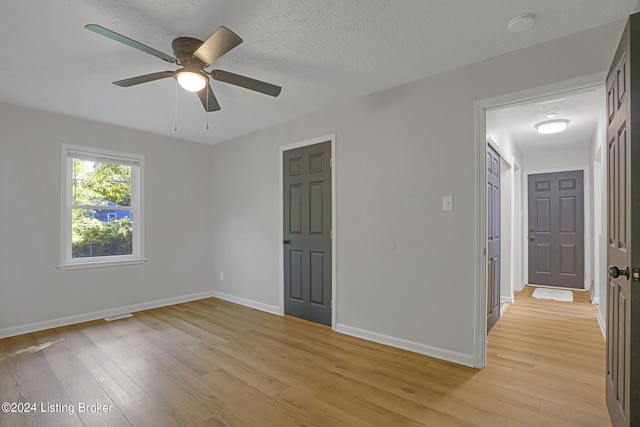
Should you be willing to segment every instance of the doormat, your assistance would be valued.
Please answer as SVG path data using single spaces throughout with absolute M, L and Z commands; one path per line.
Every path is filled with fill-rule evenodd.
M 532 297 L 540 299 L 547 299 L 559 301 L 572 302 L 573 300 L 573 294 L 571 291 L 542 288 L 536 288 L 533 293 Z

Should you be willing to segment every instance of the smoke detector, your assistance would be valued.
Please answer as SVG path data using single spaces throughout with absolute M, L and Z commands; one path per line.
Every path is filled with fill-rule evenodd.
M 510 32 L 517 33 L 527 31 L 531 29 L 534 25 L 536 21 L 536 17 L 533 13 L 524 14 L 514 17 L 508 24 L 508 28 Z

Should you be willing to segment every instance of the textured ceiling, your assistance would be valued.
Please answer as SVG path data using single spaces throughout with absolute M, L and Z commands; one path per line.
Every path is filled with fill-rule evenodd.
M 487 112 L 487 132 L 490 136 L 499 133 L 498 126 L 502 126 L 512 137 L 515 143 L 520 147 L 524 154 L 534 151 L 561 150 L 584 148 L 591 143 L 596 127 L 599 118 L 603 117 L 605 105 L 604 87 L 543 98 L 529 103 L 493 110 Z M 538 134 L 535 125 L 552 119 L 545 117 L 549 112 L 557 115 L 556 119 L 563 119 L 569 121 L 567 129 L 562 133 L 543 135 Z
M 424 77 L 626 17 L 636 6 L 637 0 L 405 0 L 205 0 L 3 0 L 0 4 L 0 36 L 3 61 L 0 65 L 0 101 L 56 112 L 204 143 L 216 143 L 291 119 L 305 113 L 317 110 Z M 214 67 L 282 85 L 281 97 L 273 98 L 219 82 L 211 83 L 223 110 L 209 114 L 209 130 L 205 129 L 206 115 L 196 95 L 176 90 L 175 80 L 167 79 L 129 88 L 115 87 L 111 81 L 176 68 L 156 58 L 83 29 L 87 23 L 99 24 L 171 55 L 171 41 L 180 35 L 206 39 L 222 24 L 244 38 L 245 42 L 218 60 Z M 511 18 L 527 11 L 538 16 L 537 25 L 529 32 L 512 34 L 505 28 Z M 177 132 L 176 126 L 176 91 L 177 95 Z

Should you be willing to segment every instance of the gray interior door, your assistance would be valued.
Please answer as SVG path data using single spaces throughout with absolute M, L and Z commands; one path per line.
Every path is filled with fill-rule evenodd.
M 617 50 L 606 81 L 607 95 L 607 119 L 608 217 L 608 244 L 607 257 L 609 266 L 609 277 L 607 286 L 606 399 L 613 427 L 640 426 L 640 250 L 634 248 L 633 241 L 640 243 L 640 167 L 636 166 L 640 160 L 640 128 L 637 123 L 640 105 L 640 50 L 640 15 L 635 14 L 630 17 Z
M 283 240 L 284 262 L 285 314 L 331 326 L 332 298 L 332 256 L 331 233 L 332 218 L 331 175 L 331 142 L 317 144 L 283 152 L 284 232 Z
M 529 271 L 528 282 L 532 284 L 583 289 L 584 285 L 584 210 L 583 171 L 568 171 L 563 172 L 529 175 L 528 184 L 528 201 Z
M 487 330 L 488 333 L 498 321 L 500 314 L 500 231 L 501 227 L 500 218 L 501 207 L 500 200 L 500 155 L 488 144 L 487 149 L 487 233 L 488 240 L 487 245 Z

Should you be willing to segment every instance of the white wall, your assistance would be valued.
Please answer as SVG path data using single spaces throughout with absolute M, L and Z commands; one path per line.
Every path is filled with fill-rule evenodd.
M 216 290 L 272 306 L 280 306 L 278 270 L 280 240 L 278 146 L 336 132 L 337 159 L 337 254 L 336 329 L 464 363 L 473 364 L 474 343 L 476 271 L 477 202 L 475 128 L 474 101 L 512 93 L 607 70 L 624 23 L 618 22 L 438 75 L 307 115 L 286 123 L 214 146 L 212 160 L 213 174 L 214 232 L 213 264 Z M 442 195 L 454 195 L 454 212 L 442 212 Z M 224 271 L 224 281 L 217 280 L 219 271 Z
M 522 164 L 522 158 L 523 154 L 520 148 L 513 139 L 511 135 L 505 128 L 498 118 L 494 111 L 490 110 L 486 112 L 486 130 L 491 143 L 501 156 L 504 159 L 511 165 L 515 163 Z
M 501 302 L 514 302 L 514 255 L 513 250 L 514 246 L 513 241 L 514 205 L 513 203 L 515 194 L 513 185 L 514 177 L 514 167 L 509 165 L 502 159 L 501 164 L 500 191 L 501 191 L 501 214 L 500 221 L 501 225 L 500 244 L 500 294 Z
M 589 147 L 586 143 L 582 148 L 563 150 L 546 150 L 526 151 L 524 154 L 524 163 L 523 168 L 527 174 L 536 173 L 543 173 L 548 171 L 569 170 L 576 170 L 589 167 Z M 589 175 L 585 173 L 585 180 Z
M 77 321 L 85 318 L 84 314 L 112 310 L 121 307 L 180 297 L 212 290 L 212 274 L 211 259 L 212 199 L 211 146 L 186 142 L 0 103 L 0 337 L 57 324 L 56 320 Z M 146 165 L 146 254 L 149 261 L 141 265 L 62 271 L 57 268 L 60 260 L 60 143 L 76 144 L 145 155 Z
M 603 107 L 603 111 L 600 115 L 590 148 L 590 157 L 592 164 L 594 182 L 593 227 L 593 234 L 594 247 L 593 260 L 594 302 L 598 302 L 598 320 L 604 336 L 605 334 L 606 317 L 607 277 L 607 173 L 607 153 L 605 113 Z M 603 106 L 605 105 L 605 100 L 603 100 Z

